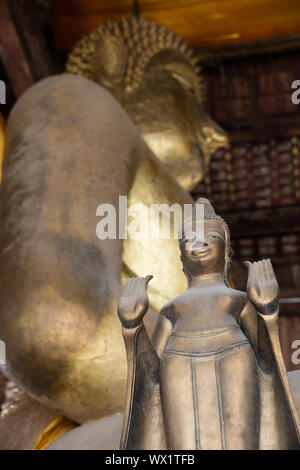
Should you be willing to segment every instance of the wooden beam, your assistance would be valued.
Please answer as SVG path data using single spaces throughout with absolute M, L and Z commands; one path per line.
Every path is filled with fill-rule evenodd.
M 300 34 L 294 34 L 292 35 L 283 36 L 275 38 L 271 38 L 255 41 L 244 43 L 228 45 L 229 44 L 218 46 L 204 46 L 196 47 L 195 50 L 203 66 L 218 64 L 222 59 L 254 55 L 262 55 L 268 53 L 299 49 L 300 47 Z

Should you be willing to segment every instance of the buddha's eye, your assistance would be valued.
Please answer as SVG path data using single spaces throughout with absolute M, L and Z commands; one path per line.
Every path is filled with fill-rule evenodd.
M 210 234 L 210 238 L 215 239 L 221 239 L 223 238 L 219 235 L 215 233 L 211 233 L 213 234 Z
M 172 75 L 184 88 L 192 94 L 194 95 L 195 94 L 195 90 L 194 87 L 188 79 L 179 73 L 173 72 Z

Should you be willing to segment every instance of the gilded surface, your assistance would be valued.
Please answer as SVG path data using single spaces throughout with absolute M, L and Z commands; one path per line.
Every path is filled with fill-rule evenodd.
M 191 51 L 177 36 L 161 27 L 142 21 L 141 25 L 121 22 L 131 38 L 131 26 L 154 40 L 157 34 L 160 38 L 143 64 L 140 75 L 135 75 L 135 67 L 128 76 L 133 57 L 121 35 L 109 35 L 99 44 L 99 29 L 94 42 L 88 43 L 97 60 L 93 67 L 99 78 L 98 83 L 73 74 L 66 74 L 41 81 L 22 96 L 10 115 L 7 130 L 7 142 L 0 201 L 1 235 L 0 292 L 2 300 L 0 308 L 0 327 L 2 338 L 7 344 L 7 374 L 17 385 L 49 406 L 78 422 L 108 415 L 123 409 L 126 376 L 126 358 L 116 311 L 122 276 L 143 275 L 150 267 L 155 276 L 150 295 L 151 306 L 158 311 L 166 301 L 184 291 L 187 282 L 180 268 L 177 240 L 144 241 L 113 239 L 99 240 L 96 235 L 97 218 L 96 212 L 98 205 L 108 203 L 118 208 L 120 195 L 127 196 L 129 206 L 143 202 L 148 208 L 152 204 L 191 203 L 191 198 L 178 182 L 174 175 L 187 187 L 202 179 L 205 162 L 213 149 L 227 140 L 224 134 L 205 116 L 201 106 L 201 92 Z M 175 154 L 169 165 L 173 175 L 150 150 L 140 135 L 147 141 L 150 134 L 155 135 L 155 142 L 163 142 L 163 151 L 157 151 L 158 158 Z M 148 328 L 153 328 L 155 312 L 148 313 Z M 129 117 L 112 95 L 119 100 L 139 129 L 139 133 Z M 141 67 L 141 52 L 133 66 Z M 212 127 L 221 140 L 212 138 Z M 180 158 L 186 159 L 184 169 L 180 163 Z M 112 94 L 99 85 L 102 81 Z M 79 66 L 85 58 L 78 55 Z
M 121 103 L 154 153 L 170 170 L 184 188 L 190 190 L 203 178 L 203 174 L 212 154 L 217 148 L 226 146 L 228 142 L 226 135 L 209 117 L 203 110 L 203 103 L 205 95 L 205 86 L 197 62 L 197 58 L 192 49 L 177 35 L 163 26 L 142 18 L 138 20 L 134 18 L 124 19 L 103 24 L 80 40 L 70 55 L 66 67 L 68 72 L 75 73 L 95 81 L 109 90 Z
M 46 404 L 59 410 L 70 418 L 80 422 L 122 410 L 126 377 L 126 361 L 116 309 L 119 295 L 122 266 L 123 240 L 99 240 L 96 236 L 97 217 L 96 210 L 101 203 L 109 203 L 118 208 L 119 195 L 127 195 L 129 200 L 144 200 L 147 205 L 162 200 L 172 204 L 177 200 L 180 204 L 192 202 L 190 197 L 152 153 L 141 138 L 127 115 L 109 93 L 91 81 L 72 75 L 61 75 L 41 82 L 23 95 L 11 114 L 7 130 L 7 146 L 1 191 L 1 239 L 0 288 L 1 292 L 0 325 L 2 338 L 7 344 L 7 373 L 13 381 Z M 165 271 L 167 265 L 171 277 L 173 269 L 170 258 L 178 268 L 178 247 L 175 239 L 165 252 L 149 240 L 137 248 L 141 259 L 148 260 L 157 276 L 157 290 L 174 295 L 175 289 L 184 290 L 185 278 L 180 272 L 174 285 L 160 272 L 161 260 Z M 124 255 L 132 271 L 134 259 L 135 247 L 128 239 L 128 248 L 124 247 Z M 158 308 L 165 302 L 165 298 L 155 300 L 157 294 L 153 290 L 153 302 Z M 132 256 L 127 255 L 132 249 Z

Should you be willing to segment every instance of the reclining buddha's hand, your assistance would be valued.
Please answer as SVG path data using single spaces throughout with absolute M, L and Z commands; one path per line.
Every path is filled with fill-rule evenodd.
M 248 269 L 247 295 L 249 299 L 261 315 L 269 315 L 273 314 L 277 311 L 278 313 L 278 302 L 279 288 L 271 262 L 269 259 L 252 263 L 246 260 L 244 264 Z
M 148 309 L 149 305 L 147 290 L 147 286 L 149 282 L 153 277 L 152 275 L 149 275 L 145 277 L 135 278 L 129 279 L 125 284 L 123 288 L 122 294 L 118 306 L 118 315 L 122 324 L 126 328 L 134 328 L 138 326 L 141 322 Z

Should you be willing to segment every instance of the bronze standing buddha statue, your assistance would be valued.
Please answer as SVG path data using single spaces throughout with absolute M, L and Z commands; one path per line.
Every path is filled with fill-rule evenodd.
M 254 263 L 246 262 L 249 272 L 247 293 L 233 289 L 228 285 L 227 276 L 230 259 L 230 239 L 228 226 L 215 212 L 207 199 L 201 199 L 195 204 L 204 204 L 204 237 L 201 243 L 197 235 L 201 221 L 194 217 L 185 220 L 180 244 L 183 267 L 188 283 L 188 289 L 165 305 L 161 310 L 151 341 L 143 325 L 143 318 L 148 308 L 147 285 L 152 276 L 127 280 L 117 309 L 122 324 L 128 362 L 128 384 L 121 447 L 127 449 L 290 449 L 299 448 L 299 419 L 289 386 L 281 352 L 278 333 L 278 286 L 270 260 L 264 260 Z

